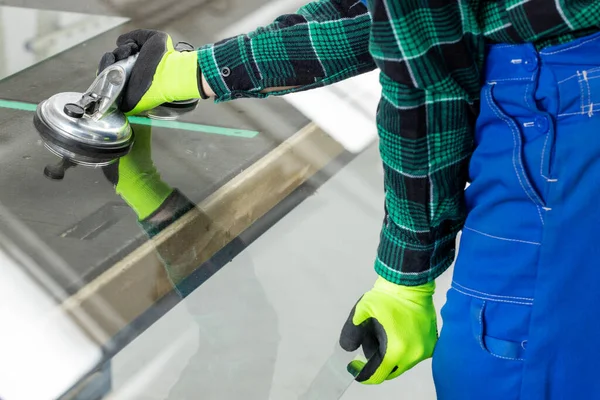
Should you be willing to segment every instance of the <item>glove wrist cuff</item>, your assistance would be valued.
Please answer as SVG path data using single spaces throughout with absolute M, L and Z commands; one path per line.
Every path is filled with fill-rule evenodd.
M 395 295 L 404 296 L 408 295 L 411 296 L 417 295 L 428 296 L 433 296 L 435 289 L 435 280 L 422 285 L 416 286 L 409 286 L 399 285 L 388 281 L 381 277 L 379 277 L 374 285 L 374 289 L 381 290 Z
M 171 87 L 167 90 L 175 100 L 180 101 L 201 98 L 198 79 L 199 70 L 198 57 L 198 53 L 194 51 L 192 52 L 176 52 L 169 54 L 165 62 L 165 67 L 169 72 L 169 77 L 168 82 Z

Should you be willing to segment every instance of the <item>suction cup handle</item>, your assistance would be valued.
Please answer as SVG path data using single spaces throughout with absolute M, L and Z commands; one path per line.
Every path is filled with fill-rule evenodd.
M 177 43 L 174 48 L 179 52 L 186 52 L 195 51 L 195 47 L 189 43 L 184 41 L 181 41 Z
M 131 56 L 130 56 L 126 59 L 120 61 L 106 68 L 108 69 L 111 70 L 109 69 L 123 68 L 125 75 L 123 84 L 125 84 L 128 80 L 139 55 L 139 53 L 137 53 Z
M 115 108 L 117 108 L 123 92 L 135 64 L 139 55 L 139 53 L 111 65 L 102 71 L 96 78 L 79 101 L 64 110 L 67 115 L 77 118 L 81 113 L 80 109 L 83 108 L 85 113 L 95 120 L 98 120 Z
M 135 64 L 139 56 L 139 52 L 127 58 L 115 63 L 107 67 L 99 74 L 83 96 L 77 103 L 67 104 L 64 110 L 65 114 L 74 118 L 81 118 L 86 114 L 95 120 L 99 120 L 113 109 L 118 107 L 124 90 L 130 77 Z M 196 49 L 192 45 L 186 42 L 179 42 L 175 45 L 175 49 L 180 52 L 194 51 Z

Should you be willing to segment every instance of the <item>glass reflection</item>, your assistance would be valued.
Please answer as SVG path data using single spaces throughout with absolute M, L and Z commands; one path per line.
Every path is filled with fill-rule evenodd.
M 185 302 L 185 308 L 197 325 L 198 345 L 169 394 L 169 399 L 197 399 L 197 393 L 190 392 L 190 388 L 197 387 L 206 398 L 234 399 L 245 398 L 268 398 L 274 371 L 279 339 L 278 318 L 255 274 L 252 262 L 249 258 L 246 267 L 234 275 L 226 287 L 204 294 L 215 299 L 207 303 Z M 172 240 L 154 248 L 164 267 L 164 275 L 156 278 L 157 285 L 162 285 L 164 293 L 171 289 L 183 300 L 194 290 L 218 271 L 230 260 L 227 255 L 210 258 L 217 249 L 215 243 L 228 236 L 227 229 L 219 225 L 181 192 L 164 181 L 152 159 L 152 127 L 136 125 L 135 130 L 136 140 L 129 154 L 110 166 L 103 168 L 104 174 L 114 187 L 116 194 L 128 204 L 145 234 L 150 240 L 179 222 L 184 218 L 192 218 L 197 221 L 194 225 L 203 229 L 187 229 L 183 240 Z M 232 252 L 240 251 L 246 246 L 240 238 L 234 238 L 227 247 Z M 129 393 L 137 381 L 133 379 L 120 393 Z M 138 371 L 137 378 L 145 379 L 144 374 L 152 374 L 150 367 L 148 371 Z M 174 341 L 181 336 L 173 332 Z M 160 362 L 160 354 L 152 362 Z

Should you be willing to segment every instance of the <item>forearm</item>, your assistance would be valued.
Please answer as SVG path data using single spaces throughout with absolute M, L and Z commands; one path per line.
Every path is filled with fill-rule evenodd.
M 484 45 L 477 21 L 477 3 L 463 0 L 455 3 L 445 3 L 444 12 L 426 7 L 408 10 L 396 9 L 397 14 L 389 16 L 382 12 L 373 12 L 373 56 L 381 71 L 382 96 L 377 115 L 381 155 L 384 169 L 385 201 L 385 216 L 375 267 L 380 276 L 394 283 L 412 286 L 420 285 L 433 280 L 447 269 L 454 259 L 455 239 L 465 220 L 464 192 L 468 173 L 468 161 L 473 145 L 475 117 L 477 113 Z M 405 23 L 397 32 L 398 46 L 393 46 L 390 42 L 388 25 L 399 24 Z
M 238 36 L 204 46 L 198 50 L 198 58 L 203 77 L 203 87 L 207 95 L 221 101 L 245 97 L 261 98 L 270 95 L 279 95 L 328 85 L 374 69 L 375 65 L 369 51 L 369 42 L 371 18 L 365 6 L 355 0 L 323 0 L 313 2 L 303 7 L 296 13 L 281 16 L 268 26 L 259 28 L 248 34 Z
M 375 268 L 379 275 L 394 283 L 411 286 L 419 285 L 432 281 L 445 271 L 454 260 L 456 235 L 462 228 L 466 216 L 463 195 L 468 173 L 468 160 L 472 150 L 475 108 L 465 93 L 439 93 L 398 84 L 383 77 L 383 97 L 379 106 L 378 119 L 381 158 L 383 162 L 385 195 L 385 218 L 381 233 Z

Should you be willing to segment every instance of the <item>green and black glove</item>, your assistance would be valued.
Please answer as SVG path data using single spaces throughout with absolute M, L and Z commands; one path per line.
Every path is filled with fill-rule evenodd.
M 149 237 L 153 237 L 190 210 L 196 206 L 186 196 L 163 181 L 152 159 L 152 132 L 150 126 L 136 125 L 135 130 L 136 139 L 129 154 L 110 165 L 103 168 L 103 172 L 107 179 L 114 185 L 115 191 L 130 207 L 135 213 L 141 226 Z
M 171 37 L 164 32 L 149 30 L 136 30 L 120 36 L 117 40 L 117 47 L 113 52 L 104 54 L 99 64 L 98 72 L 113 64 L 139 52 L 139 55 L 123 95 L 121 110 L 128 115 L 133 115 L 153 109 L 162 104 L 169 102 L 196 99 L 201 97 L 200 90 L 201 78 L 196 51 L 182 52 L 175 50 Z
M 432 297 L 435 289 L 435 282 L 416 287 L 400 286 L 379 278 L 372 289 L 363 295 L 353 309 L 341 332 L 340 345 L 345 351 L 356 351 L 361 345 L 368 362 L 354 361 L 348 366 L 350 372 L 357 376 L 356 380 L 365 384 L 378 384 L 397 377 L 420 362 L 431 357 L 438 337 L 436 314 Z
M 116 192 L 134 211 L 140 221 L 147 219 L 158 209 L 173 192 L 173 188 L 163 181 L 152 160 L 151 139 L 151 126 L 136 126 L 135 133 L 135 142 L 129 154 L 103 169 L 105 176 L 115 187 Z
M 147 126 L 135 125 L 136 140 L 129 154 L 108 166 L 102 168 L 107 179 L 114 185 L 116 193 L 125 201 L 136 214 L 139 224 L 150 239 L 154 237 L 189 211 L 195 207 L 194 203 L 179 191 L 170 187 L 167 183 L 162 180 L 152 160 L 151 135 L 151 127 Z M 162 247 L 156 252 L 162 261 L 168 277 L 175 290 L 183 297 L 190 293 L 192 289 L 183 284 L 188 275 L 186 267 L 198 255 L 194 252 L 181 252 L 181 246 L 176 245 L 176 250 L 172 251 L 168 247 Z

